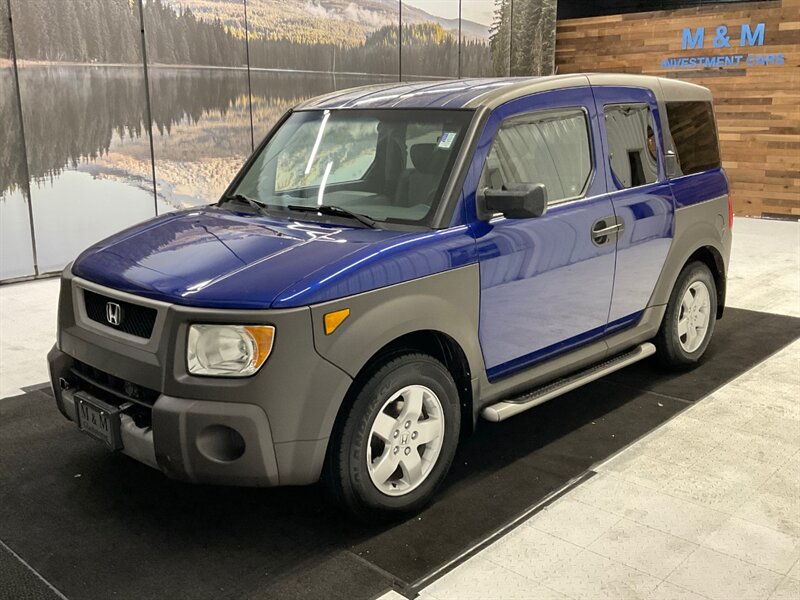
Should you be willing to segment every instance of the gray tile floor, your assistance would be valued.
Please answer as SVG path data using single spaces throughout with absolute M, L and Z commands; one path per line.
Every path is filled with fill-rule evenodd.
M 580 599 L 625 599 L 800 600 L 800 340 L 729 383 L 595 469 L 599 473 L 422 591 L 421 600 Z M 734 246 L 729 278 L 729 306 L 800 317 L 800 224 L 737 219 L 734 228 Z M 400 600 L 400 596 L 391 592 L 380 600 Z
M 0 286 L 0 398 L 20 394 L 20 388 L 42 383 L 48 380 L 46 354 L 55 342 L 57 306 L 59 283 L 57 278 L 4 285 Z
M 475 556 L 423 590 L 422 600 L 598 598 L 628 599 L 800 599 L 800 341 L 766 360 L 595 469 L 599 473 Z M 800 223 L 736 219 L 728 295 L 730 306 L 800 317 Z M 58 283 L 56 279 L 0 286 L 0 398 L 17 394 L 21 388 L 47 380 L 45 356 L 54 340 Z M 402 597 L 390 592 L 383 600 Z

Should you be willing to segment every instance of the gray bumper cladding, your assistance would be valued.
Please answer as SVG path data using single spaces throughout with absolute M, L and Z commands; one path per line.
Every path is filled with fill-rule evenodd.
M 153 407 L 153 425 L 156 459 L 161 469 L 173 478 L 232 485 L 269 486 L 279 484 L 278 472 L 272 439 L 266 415 L 260 407 L 254 405 L 190 400 L 161 396 Z
M 57 345 L 48 356 L 53 388 L 60 411 L 70 420 L 76 419 L 75 401 L 65 400 L 58 380 L 65 379 L 69 390 L 91 394 L 107 405 L 115 435 L 126 442 L 115 448 L 179 480 L 249 486 L 304 485 L 314 483 L 320 476 L 328 440 L 337 412 L 353 378 L 324 358 L 315 349 L 310 308 L 271 310 L 221 310 L 165 304 L 103 287 L 65 273 L 62 279 Z M 188 329 L 193 323 L 267 324 L 276 327 L 275 347 L 260 371 L 248 377 L 232 378 L 194 376 L 186 371 Z M 132 336 L 88 318 L 85 308 L 87 291 L 120 301 L 141 305 L 157 312 L 150 338 Z
M 48 356 L 54 393 L 58 407 L 67 419 L 77 424 L 80 420 L 79 407 L 84 400 L 109 409 L 110 419 L 114 420 L 112 441 L 109 446 L 176 479 L 194 482 L 247 486 L 273 486 L 279 483 L 277 461 L 269 423 L 263 408 L 251 404 L 190 400 L 161 395 L 153 403 L 149 422 L 141 423 L 125 412 L 126 404 L 112 406 L 81 387 L 82 381 L 72 376 L 74 360 L 54 347 Z

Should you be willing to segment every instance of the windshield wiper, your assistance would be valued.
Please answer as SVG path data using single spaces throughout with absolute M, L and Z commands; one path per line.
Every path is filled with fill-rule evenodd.
M 233 195 L 224 197 L 222 202 L 239 202 L 247 204 L 257 211 L 260 215 L 269 216 L 266 204 L 257 200 L 248 197 L 242 194 L 238 193 Z
M 365 215 L 353 212 L 338 206 L 332 205 L 305 206 L 301 205 L 288 205 L 286 208 L 293 211 L 304 212 L 314 212 L 325 215 L 343 217 L 356 220 L 371 228 L 377 228 L 376 221 L 370 218 Z
M 268 205 L 264 203 L 241 194 L 235 194 L 233 195 L 224 197 L 220 203 L 225 202 L 239 202 L 249 204 L 259 215 L 266 216 L 271 216 L 267 209 Z M 275 235 L 281 237 L 287 235 L 273 228 L 260 225 Z

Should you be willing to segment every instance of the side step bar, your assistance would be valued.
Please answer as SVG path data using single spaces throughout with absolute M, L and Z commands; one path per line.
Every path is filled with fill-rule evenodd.
M 603 362 L 591 366 L 584 370 L 528 392 L 521 396 L 501 401 L 484 408 L 481 413 L 484 419 L 493 422 L 499 422 L 568 392 L 641 360 L 654 354 L 656 350 L 655 346 L 648 342 L 624 353 L 615 356 Z

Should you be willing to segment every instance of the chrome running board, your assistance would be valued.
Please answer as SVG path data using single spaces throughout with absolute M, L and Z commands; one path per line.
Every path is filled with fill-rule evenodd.
M 482 409 L 481 414 L 484 419 L 493 422 L 499 422 L 598 379 L 641 360 L 654 354 L 657 348 L 651 343 L 647 342 L 631 350 L 589 367 L 579 372 L 530 391 L 519 397 L 504 400 L 488 406 Z

